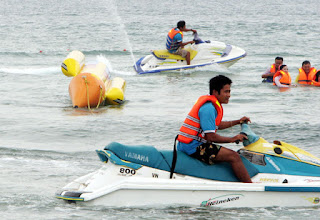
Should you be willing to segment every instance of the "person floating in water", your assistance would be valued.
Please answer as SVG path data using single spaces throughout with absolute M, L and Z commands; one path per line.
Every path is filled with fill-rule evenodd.
M 275 60 L 274 64 L 272 64 L 270 68 L 268 68 L 264 74 L 263 73 L 261 77 L 264 78 L 263 82 L 273 82 L 273 78 L 274 74 L 280 70 L 280 67 L 283 63 L 283 57 L 276 57 Z
M 222 136 L 216 133 L 216 131 L 228 128 L 242 123 L 246 121 L 250 122 L 250 118 L 245 116 L 237 120 L 229 121 L 222 121 L 223 115 L 223 109 L 221 104 L 227 104 L 229 101 L 231 90 L 231 85 L 232 81 L 227 77 L 222 75 L 217 76 L 212 78 L 209 83 L 209 91 L 210 95 L 201 96 L 197 101 L 187 116 L 179 131 L 177 139 L 178 141 L 177 149 L 193 157 L 210 165 L 215 163 L 224 162 L 229 162 L 237 178 L 242 182 L 251 183 L 251 178 L 238 153 L 230 149 L 221 146 L 215 143 L 226 143 L 241 142 L 248 137 L 241 133 L 231 137 Z
M 183 43 L 183 32 L 186 32 L 191 31 L 194 33 L 198 32 L 197 31 L 193 29 L 188 29 L 187 30 L 185 21 L 180 21 L 177 23 L 177 27 L 170 30 L 167 36 L 166 45 L 166 46 L 167 49 L 170 53 L 179 55 L 185 58 L 188 65 L 190 65 L 190 52 L 184 49 L 183 49 L 185 45 L 194 43 L 194 41 L 190 41 Z
M 317 72 L 314 77 L 311 83 L 311 85 L 316 86 L 320 86 L 320 70 L 318 71 Z
M 303 60 L 302 66 L 303 67 L 299 68 L 299 73 L 296 79 L 296 82 L 300 83 L 298 84 L 310 85 L 315 76 L 315 75 L 317 71 L 314 67 L 311 67 L 311 65 L 310 61 L 306 60 L 304 62 Z
M 288 69 L 287 65 L 281 65 L 280 68 L 280 70 L 275 73 L 273 77 L 273 84 L 281 88 L 286 88 L 290 87 L 291 83 L 291 77 L 289 71 L 288 73 Z

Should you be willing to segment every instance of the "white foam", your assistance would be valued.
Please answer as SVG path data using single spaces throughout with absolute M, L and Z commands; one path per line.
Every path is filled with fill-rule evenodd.
M 54 66 L 50 67 L 19 67 L 21 68 L 13 67 L 8 67 L 0 68 L 0 72 L 2 72 L 12 74 L 24 74 L 35 75 L 50 74 L 60 72 L 60 66 Z
M 138 74 L 134 71 L 131 72 L 127 71 L 113 70 L 110 72 L 116 75 L 124 75 L 131 76 L 136 75 Z

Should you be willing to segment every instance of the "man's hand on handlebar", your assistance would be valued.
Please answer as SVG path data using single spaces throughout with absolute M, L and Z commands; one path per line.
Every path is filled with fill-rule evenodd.
M 233 137 L 234 142 L 238 144 L 239 142 L 243 142 L 243 140 L 248 139 L 247 135 L 243 133 L 241 133 Z

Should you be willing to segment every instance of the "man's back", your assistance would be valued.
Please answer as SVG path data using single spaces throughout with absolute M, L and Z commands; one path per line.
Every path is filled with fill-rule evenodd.
M 182 37 L 181 33 L 176 33 L 172 39 L 169 35 L 169 33 L 167 36 L 166 47 L 169 52 L 174 52 L 178 49 L 180 45 L 179 43 L 182 42 Z M 177 28 L 173 29 L 176 31 L 179 31 L 179 29 Z

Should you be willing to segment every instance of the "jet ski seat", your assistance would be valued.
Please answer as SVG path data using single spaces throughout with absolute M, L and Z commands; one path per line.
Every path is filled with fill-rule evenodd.
M 183 152 L 177 151 L 177 160 L 175 168 L 175 173 L 177 173 L 196 177 L 209 179 L 222 181 L 226 181 L 239 182 L 238 178 L 234 174 L 234 173 L 230 164 L 226 162 L 209 165 L 189 156 Z M 245 158 L 241 156 L 242 161 L 244 164 L 251 178 L 260 172 Z M 171 164 L 173 156 L 172 151 L 160 151 L 166 160 Z
M 157 59 L 163 60 L 167 59 L 180 60 L 185 60 L 187 59 L 179 55 L 173 54 L 169 52 L 167 51 L 169 50 L 153 50 L 152 53 Z M 184 49 L 190 52 L 190 60 L 193 60 L 195 56 L 196 56 L 198 52 L 195 50 L 190 49 L 192 48 L 186 48 Z
M 170 167 L 168 163 L 164 159 L 160 152 L 153 146 L 141 145 L 129 146 L 121 144 L 116 142 L 112 142 L 103 149 L 112 151 L 116 156 L 118 156 L 120 159 L 134 163 L 139 164 L 146 166 L 163 170 L 170 171 Z
M 163 170 L 170 172 L 170 168 L 172 163 L 173 153 L 169 150 L 162 150 L 158 151 L 154 146 L 136 145 L 138 146 L 127 146 L 116 142 L 112 142 L 103 149 L 110 150 L 121 159 L 127 161 L 158 169 Z M 226 163 L 220 163 L 212 165 L 208 165 L 200 161 L 189 156 L 182 152 L 178 151 L 177 154 L 177 160 L 175 169 L 175 173 L 197 177 L 202 178 L 223 181 L 230 181 L 237 182 L 239 181 L 234 174 L 230 164 Z M 249 173 L 250 177 L 255 176 L 259 172 L 248 160 L 241 156 L 243 162 Z

